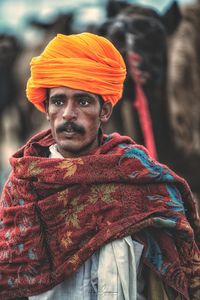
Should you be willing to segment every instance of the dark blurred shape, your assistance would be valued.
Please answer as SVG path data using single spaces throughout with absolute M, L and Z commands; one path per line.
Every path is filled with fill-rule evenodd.
M 164 15 L 159 14 L 155 9 L 142 5 L 138 5 L 130 4 L 124 1 L 109 0 L 107 8 L 109 9 L 108 14 L 115 17 L 110 18 L 99 27 L 97 32 L 111 40 L 121 53 L 126 63 L 128 72 L 124 87 L 123 101 L 119 102 L 114 111 L 111 127 L 123 134 L 131 135 L 137 142 L 144 143 L 143 136 L 137 112 L 134 106 L 135 96 L 135 83 L 131 73 L 131 67 L 128 60 L 129 52 L 135 53 L 139 60 L 136 62 L 136 68 L 141 81 L 141 84 L 147 98 L 152 121 L 156 144 L 160 158 L 165 160 L 166 152 L 166 141 L 170 140 L 167 110 L 166 89 L 167 55 L 167 35 L 168 31 L 163 21 L 164 18 L 166 25 L 167 16 L 172 15 L 180 16 L 180 11 L 177 15 L 177 7 L 172 4 Z M 125 105 L 129 105 L 129 115 L 123 116 L 123 110 Z M 175 23 L 169 22 L 171 27 L 175 31 L 179 22 L 176 21 Z M 126 116 L 130 123 L 126 125 Z M 176 19 L 175 16 L 172 21 Z
M 179 6 L 176 1 L 174 1 L 171 6 L 162 17 L 162 21 L 166 29 L 168 35 L 169 35 L 173 34 L 176 28 L 178 28 L 179 25 L 182 19 L 182 15 Z
M 74 14 L 73 12 L 69 12 L 63 13 L 65 12 L 57 14 L 54 18 L 53 18 L 45 19 L 46 18 L 42 19 L 39 17 L 35 16 L 30 19 L 28 23 L 36 28 L 40 30 L 52 31 L 53 32 L 65 34 L 69 34 L 72 32 L 71 28 L 74 18 Z
M 16 81 L 14 77 L 13 71 L 15 60 L 16 62 L 17 57 L 20 52 L 21 48 L 16 37 L 12 35 L 6 34 L 0 34 L 0 121 L 2 121 L 2 117 L 5 110 L 7 108 L 14 103 L 17 89 Z M 2 135 L 3 126 L 1 123 L 0 130 L 0 134 Z
M 125 1 L 121 0 L 108 0 L 106 9 L 107 11 L 107 16 L 108 18 L 112 18 L 116 16 L 125 8 L 129 6 L 129 3 Z

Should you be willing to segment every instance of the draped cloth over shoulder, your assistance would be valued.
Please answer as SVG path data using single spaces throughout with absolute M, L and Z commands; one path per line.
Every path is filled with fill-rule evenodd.
M 134 143 L 130 138 L 121 136 L 116 133 L 111 135 L 103 135 L 101 145 L 88 155 L 74 158 L 49 158 L 49 147 L 55 143 L 50 130 L 38 134 L 11 157 L 12 171 L 4 187 L 0 201 L 0 300 L 15 299 L 19 297 L 36 295 L 51 289 L 73 273 L 90 257 L 104 245 L 116 240 L 130 235 L 143 244 L 144 248 L 142 259 L 143 264 L 152 270 L 159 279 L 181 296 L 173 299 L 192 300 L 199 299 L 200 287 L 200 252 L 197 244 L 199 236 L 199 218 L 195 203 L 187 183 L 164 165 L 160 164 L 151 158 L 143 147 Z
M 126 68 L 123 59 L 118 50 L 114 47 L 112 43 L 105 38 L 91 33 L 80 33 L 82 34 L 65 35 L 59 34 L 51 41 L 49 43 L 41 55 L 33 58 L 31 62 L 31 76 L 28 81 L 26 90 L 28 100 L 34 104 L 39 110 L 44 112 L 44 101 L 46 98 L 46 89 L 55 87 L 64 86 L 89 92 L 101 95 L 104 101 L 109 101 L 114 105 L 121 98 L 124 80 L 126 75 Z

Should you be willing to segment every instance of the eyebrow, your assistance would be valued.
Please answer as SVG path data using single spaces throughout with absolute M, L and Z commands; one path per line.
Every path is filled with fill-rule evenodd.
M 64 99 L 66 97 L 65 94 L 59 93 L 61 94 L 57 94 L 50 96 L 49 95 L 49 100 L 59 99 L 57 98 L 61 99 Z
M 92 99 L 96 99 L 95 95 L 85 92 L 78 92 L 73 95 L 74 98 L 83 97 L 88 97 Z M 62 99 L 67 98 L 65 94 L 63 93 L 60 93 L 53 95 L 49 97 L 50 100 L 59 99 L 57 98 Z
M 96 99 L 95 95 L 93 95 L 89 93 L 85 92 L 87 93 L 83 92 L 79 92 L 75 94 L 74 97 L 89 97 L 93 99 Z

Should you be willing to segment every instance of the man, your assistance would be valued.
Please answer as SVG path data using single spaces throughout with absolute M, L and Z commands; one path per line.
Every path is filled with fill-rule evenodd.
M 165 166 L 150 158 L 145 148 L 136 144 L 128 137 L 123 137 L 116 133 L 107 135 L 102 132 L 101 125 L 108 121 L 114 105 L 121 97 L 126 71 L 122 57 L 112 44 L 104 38 L 90 33 L 84 33 L 76 35 L 57 35 L 47 46 L 42 54 L 31 61 L 31 76 L 27 85 L 27 97 L 40 111 L 45 112 L 51 128 L 42 132 L 30 139 L 27 144 L 14 154 L 11 158 L 12 171 L 5 185 L 1 199 L 0 240 L 0 300 L 26 296 L 32 300 L 41 299 L 65 299 L 69 300 L 82 299 L 110 299 L 199 299 L 200 253 L 194 238 L 199 225 L 199 219 L 191 193 L 186 182 Z

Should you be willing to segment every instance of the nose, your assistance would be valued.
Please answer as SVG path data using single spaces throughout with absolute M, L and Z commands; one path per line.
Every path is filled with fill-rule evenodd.
M 65 106 L 63 110 L 63 114 L 62 116 L 65 121 L 71 121 L 77 119 L 77 110 L 74 104 L 72 103 L 74 102 L 68 101 Z

